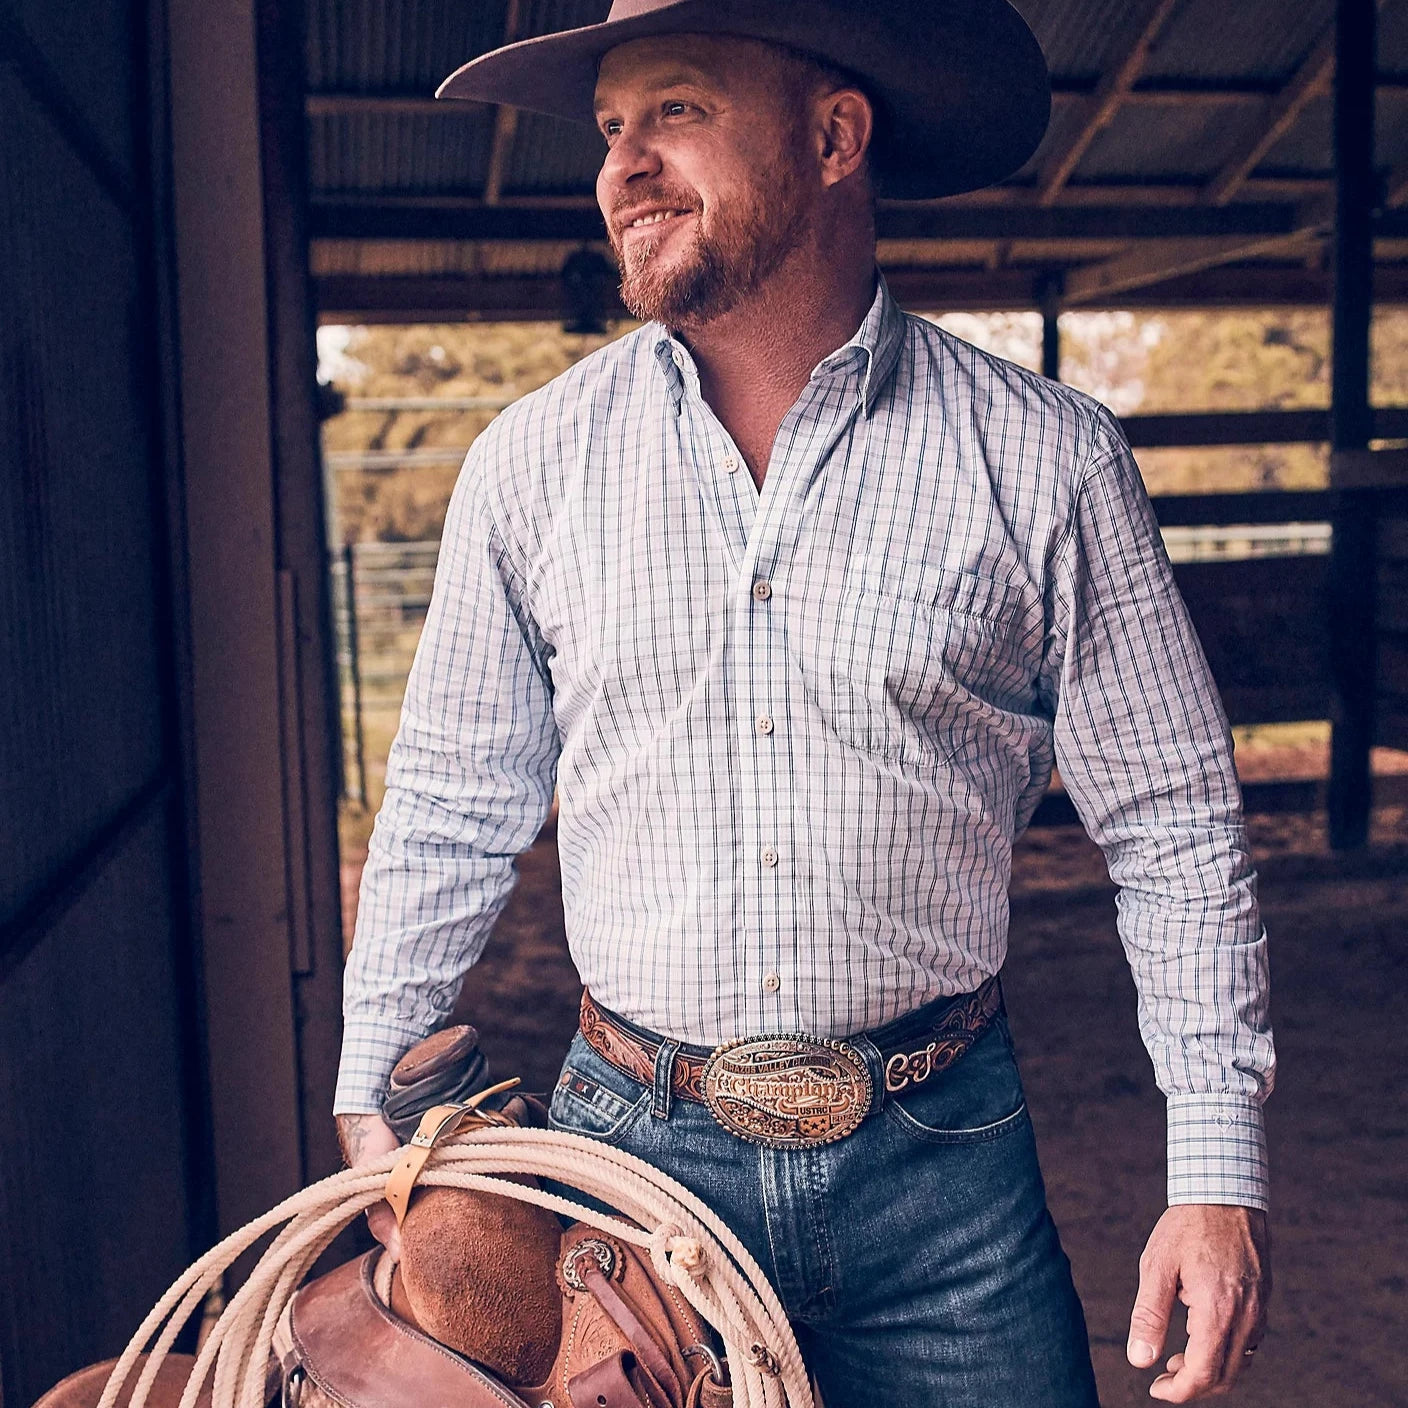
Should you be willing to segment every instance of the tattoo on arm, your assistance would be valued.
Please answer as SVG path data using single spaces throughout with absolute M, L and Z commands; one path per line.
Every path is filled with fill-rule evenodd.
M 365 1155 L 368 1142 L 376 1128 L 382 1121 L 376 1114 L 338 1116 L 336 1121 L 340 1146 L 344 1162 L 349 1168 L 357 1165 Z

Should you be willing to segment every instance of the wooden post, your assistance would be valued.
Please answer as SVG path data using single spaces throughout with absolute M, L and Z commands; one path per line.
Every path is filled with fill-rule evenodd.
M 1052 380 L 1060 381 L 1060 339 L 1059 318 L 1062 306 L 1063 279 L 1058 272 L 1043 277 L 1040 286 L 1040 311 L 1043 319 L 1042 342 L 1042 374 Z
M 1372 435 L 1369 353 L 1373 289 L 1372 219 L 1376 196 L 1373 160 L 1376 45 L 1375 0 L 1337 0 L 1334 100 L 1335 193 L 1331 452 L 1366 450 Z M 1334 535 L 1328 582 L 1331 668 L 1335 696 L 1328 805 L 1329 837 L 1334 849 L 1362 847 L 1368 835 L 1372 795 L 1370 756 L 1373 732 L 1375 680 L 1374 621 L 1374 568 L 1377 511 L 1372 493 L 1345 491 L 1333 519 Z
M 353 705 L 354 755 L 357 791 L 355 800 L 365 808 L 369 806 L 367 787 L 363 707 L 354 544 L 349 541 L 344 545 L 342 553 L 347 652 Z

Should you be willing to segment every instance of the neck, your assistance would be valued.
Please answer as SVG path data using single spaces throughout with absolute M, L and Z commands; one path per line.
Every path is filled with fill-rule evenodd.
M 726 408 L 744 414 L 781 403 L 779 418 L 796 401 L 817 363 L 853 336 L 874 301 L 875 285 L 873 250 L 864 257 L 844 261 L 788 260 L 767 283 L 765 287 L 726 313 L 704 324 L 682 326 L 678 333 L 689 346 L 699 368 L 703 393 L 718 412 Z
M 874 243 L 852 258 L 807 258 L 799 256 L 785 262 L 763 289 L 722 316 L 702 324 L 681 326 L 678 334 L 688 343 L 700 373 L 701 392 L 737 446 L 755 482 L 761 489 L 780 422 L 798 399 L 817 363 L 853 337 L 874 299 Z

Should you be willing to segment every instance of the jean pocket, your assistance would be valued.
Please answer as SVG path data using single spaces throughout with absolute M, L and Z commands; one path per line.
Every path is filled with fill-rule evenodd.
M 624 1094 L 604 1083 L 597 1058 L 589 1050 L 584 1060 L 575 1041 L 558 1082 L 554 1088 L 549 1107 L 549 1125 L 557 1131 L 584 1135 L 612 1145 L 622 1139 L 636 1118 L 650 1106 L 653 1094 L 649 1088 Z M 612 1083 L 626 1089 L 633 1083 L 612 1069 Z
M 1029 1118 L 1023 1089 L 1001 1014 L 985 1034 L 953 1066 L 918 1085 L 887 1097 L 883 1112 L 892 1123 L 910 1137 L 929 1143 L 978 1143 L 1002 1137 L 1024 1126 Z

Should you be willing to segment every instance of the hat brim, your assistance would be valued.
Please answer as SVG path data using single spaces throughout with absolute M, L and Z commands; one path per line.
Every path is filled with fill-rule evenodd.
M 813 55 L 855 75 L 879 108 L 878 141 L 873 154 L 878 194 L 897 199 L 931 199 L 986 187 L 1010 176 L 1027 162 L 1041 141 L 1050 116 L 1050 84 L 1046 63 L 1034 35 L 1007 0 L 871 0 L 863 22 L 854 9 L 831 3 L 801 5 L 792 0 L 677 0 L 631 17 L 519 41 L 467 62 L 440 85 L 436 96 L 506 104 L 574 121 L 591 123 L 598 66 L 606 52 L 631 40 L 669 34 L 729 34 L 781 44 Z

